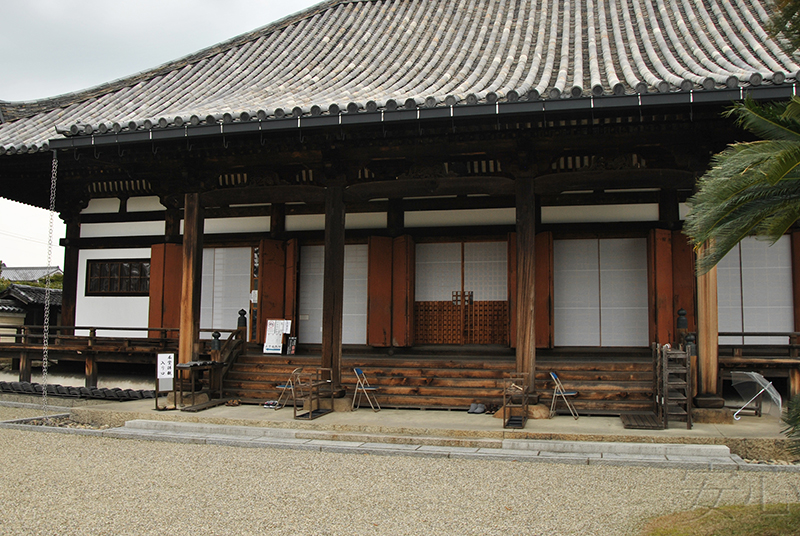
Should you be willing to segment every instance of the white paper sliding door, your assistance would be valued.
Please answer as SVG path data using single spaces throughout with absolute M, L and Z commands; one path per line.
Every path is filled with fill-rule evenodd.
M 792 281 L 791 240 L 787 235 L 770 247 L 769 242 L 747 237 L 718 264 L 718 316 L 720 332 L 794 332 Z M 786 337 L 746 337 L 743 342 L 742 337 L 720 337 L 720 344 L 786 344 Z
M 250 304 L 253 248 L 245 247 L 243 248 L 207 248 L 203 250 L 203 271 L 201 295 L 201 307 L 200 328 L 205 329 L 219 328 L 226 329 L 236 329 L 240 310 L 250 311 Z M 203 338 L 210 338 L 209 334 L 203 334 Z
M 560 240 L 554 241 L 554 337 L 555 346 L 648 346 L 648 313 L 646 239 L 642 238 L 626 239 L 599 239 Z
M 302 246 L 300 253 L 300 269 L 298 315 L 298 342 L 309 344 L 320 344 L 322 340 L 322 321 L 324 278 L 324 246 Z M 368 245 L 345 245 L 345 254 L 342 340 L 343 344 L 366 344 Z

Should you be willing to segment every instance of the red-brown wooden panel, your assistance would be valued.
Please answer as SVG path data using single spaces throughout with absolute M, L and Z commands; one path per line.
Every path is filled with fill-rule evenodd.
M 369 238 L 368 245 L 368 290 L 367 333 L 367 344 L 376 347 L 387 347 L 392 345 L 392 273 L 393 239 L 389 237 L 378 237 L 374 236 Z
M 535 313 L 534 317 L 535 325 L 535 343 L 537 348 L 553 348 L 553 312 L 552 308 L 553 280 L 553 237 L 551 232 L 541 232 L 535 236 L 535 280 L 534 293 Z
M 662 344 L 675 343 L 675 316 L 673 310 L 673 272 L 672 249 L 672 231 L 661 229 L 652 229 L 648 238 L 648 271 L 650 340 Z
M 149 315 L 148 326 L 156 328 L 178 328 L 180 321 L 182 246 L 178 244 L 154 244 L 151 249 L 150 276 Z M 168 336 L 175 338 L 178 336 L 177 331 L 168 333 Z M 158 337 L 159 333 L 153 332 L 149 336 Z
M 259 285 L 258 308 L 258 342 L 265 342 L 266 323 L 268 319 L 279 319 L 284 317 L 284 294 L 286 256 L 283 242 L 271 239 L 261 239 L 259 246 Z
M 409 236 L 405 235 L 393 239 L 392 296 L 392 345 L 398 347 L 406 347 L 414 344 L 414 292 L 415 260 L 415 245 L 413 239 Z
M 681 231 L 672 231 L 672 240 L 673 313 L 677 318 L 677 311 L 682 308 L 687 311 L 688 332 L 697 332 L 697 303 L 695 265 L 695 258 L 693 248 L 688 239 Z
M 511 348 L 516 348 L 517 310 L 517 268 L 516 233 L 509 233 L 508 242 L 507 267 L 508 271 L 508 282 L 507 280 L 508 292 L 509 330 L 509 344 Z
M 295 239 L 291 239 L 286 242 L 285 248 L 286 260 L 285 272 L 284 311 L 283 318 L 291 321 L 291 335 L 296 337 L 297 329 L 297 299 L 298 277 L 299 242 Z

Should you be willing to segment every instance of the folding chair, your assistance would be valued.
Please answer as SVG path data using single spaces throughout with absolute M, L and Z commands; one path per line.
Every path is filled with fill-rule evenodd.
M 563 385 L 555 372 L 550 372 L 550 375 L 554 383 L 554 389 L 551 402 L 550 413 L 551 418 L 555 415 L 556 411 L 557 401 L 559 396 L 563 399 L 572 416 L 577 420 L 579 416 L 567 397 L 575 397 L 579 393 L 576 391 L 566 391 L 563 386 Z
M 281 393 L 277 401 L 276 409 L 283 407 L 281 403 L 285 395 L 287 403 L 289 399 L 290 394 L 293 401 L 296 397 L 295 389 L 299 390 L 300 397 L 303 396 L 302 384 L 299 377 L 302 371 L 302 366 L 293 370 L 285 383 L 281 385 L 277 385 L 276 388 L 281 389 Z
M 381 409 L 376 398 L 375 393 L 377 391 L 377 387 L 371 387 L 363 371 L 359 368 L 353 368 L 354 371 L 357 378 L 351 409 L 356 409 L 356 400 L 358 397 L 358 407 L 360 407 L 361 397 L 365 396 L 373 411 L 377 412 Z M 373 393 L 371 398 L 369 392 Z

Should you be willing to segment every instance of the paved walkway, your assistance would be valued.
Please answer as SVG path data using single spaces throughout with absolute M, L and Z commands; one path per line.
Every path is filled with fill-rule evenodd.
M 71 408 L 72 419 L 112 426 L 105 430 L 34 427 L 22 421 L 1 423 L 1 427 L 96 435 L 107 437 L 256 448 L 296 449 L 326 452 L 478 459 L 497 459 L 589 465 L 624 465 L 705 470 L 800 472 L 800 466 L 778 466 L 747 463 L 729 447 L 757 449 L 781 440 L 780 426 L 776 419 L 747 417 L 733 425 L 697 424 L 691 429 L 676 427 L 661 431 L 625 430 L 617 417 L 583 417 L 577 421 L 564 415 L 548 420 L 529 420 L 525 430 L 503 430 L 500 418 L 449 411 L 385 410 L 378 413 L 363 409 L 353 412 L 336 412 L 312 421 L 294 421 L 292 408 L 273 410 L 258 406 L 218 407 L 198 413 L 175 411 L 156 411 L 153 399 L 131 402 L 99 404 Z

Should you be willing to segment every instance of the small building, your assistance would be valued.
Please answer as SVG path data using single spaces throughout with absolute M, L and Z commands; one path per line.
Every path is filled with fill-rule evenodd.
M 59 266 L 45 267 L 10 267 L 3 265 L 0 271 L 0 276 L 10 281 L 19 282 L 37 282 L 48 276 L 52 277 L 56 275 L 64 275 Z
M 8 315 L 13 315 L 17 319 L 21 315 L 23 322 L 9 322 L 16 325 L 40 326 L 44 325 L 44 312 L 46 300 L 46 288 L 17 284 L 11 284 L 8 288 L 0 292 L 0 316 L 4 311 L 4 306 Z M 62 299 L 62 289 L 50 289 L 51 325 L 55 326 L 59 325 Z M 1 315 L 0 324 L 5 324 Z

